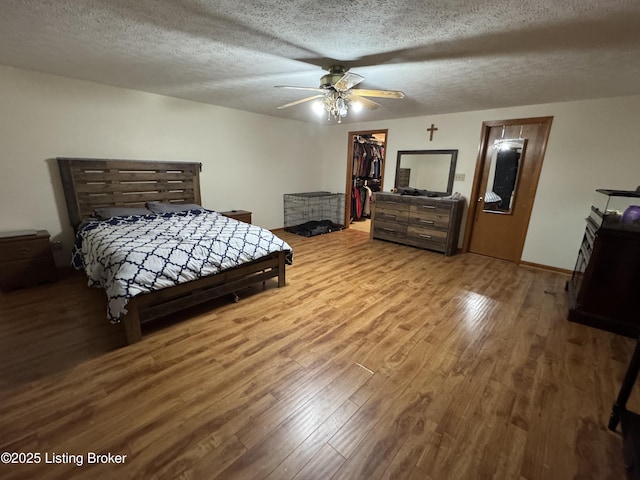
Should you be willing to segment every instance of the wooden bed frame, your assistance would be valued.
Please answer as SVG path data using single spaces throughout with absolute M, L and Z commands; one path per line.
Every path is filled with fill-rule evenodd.
M 201 167 L 200 163 L 71 158 L 57 157 L 70 222 L 76 231 L 82 220 L 90 218 L 96 208 L 112 206 L 123 207 L 144 207 L 146 202 L 155 201 L 175 203 L 190 203 L 201 204 L 199 174 Z M 141 324 L 149 321 L 236 291 L 277 276 L 279 288 L 286 284 L 285 269 L 285 252 L 275 252 L 252 262 L 183 284 L 170 287 L 133 297 L 126 306 L 128 313 L 123 318 L 128 344 L 142 340 Z

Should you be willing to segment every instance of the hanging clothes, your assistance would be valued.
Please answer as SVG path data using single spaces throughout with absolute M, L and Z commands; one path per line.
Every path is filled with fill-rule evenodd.
M 362 218 L 363 210 L 362 199 L 358 187 L 354 186 L 352 189 L 352 206 L 351 213 L 352 219 L 357 220 Z
M 381 167 L 384 156 L 384 147 L 376 142 L 378 141 L 364 139 L 363 137 L 356 137 L 353 147 L 353 157 L 352 174 L 354 178 L 365 179 L 380 179 L 382 171 Z
M 363 208 L 363 215 L 368 218 L 370 217 L 371 213 L 372 192 L 370 188 L 366 185 L 363 186 L 363 187 L 365 191 L 365 202 Z
M 351 211 L 351 221 L 362 220 L 371 216 L 371 209 L 372 193 L 381 191 L 381 185 L 383 169 L 384 155 L 384 146 L 380 144 L 377 140 L 371 137 L 359 136 L 355 136 L 353 143 L 352 174 Z

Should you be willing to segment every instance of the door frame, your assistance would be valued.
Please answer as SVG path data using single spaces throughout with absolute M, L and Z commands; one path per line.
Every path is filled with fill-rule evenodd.
M 350 228 L 351 200 L 351 192 L 353 169 L 353 137 L 359 135 L 385 134 L 384 149 L 383 162 L 381 167 L 380 188 L 382 192 L 384 181 L 384 171 L 386 167 L 386 162 L 388 138 L 388 129 L 373 129 L 375 130 L 355 131 L 348 132 L 348 147 L 347 164 L 346 177 L 345 200 L 345 229 Z
M 468 253 L 470 247 L 471 239 L 475 222 L 476 211 L 480 202 L 476 201 L 480 194 L 480 189 L 485 160 L 488 148 L 489 148 L 488 141 L 490 129 L 495 127 L 536 124 L 543 123 L 543 135 L 542 142 L 540 146 L 540 159 L 533 174 L 533 186 L 534 196 L 526 212 L 528 219 L 521 236 L 518 240 L 519 258 L 516 263 L 520 263 L 529 225 L 531 214 L 535 200 L 539 179 L 543 164 L 553 119 L 553 115 L 544 117 L 538 117 L 514 119 L 491 121 L 483 121 L 481 132 L 481 137 L 474 175 L 472 189 L 470 198 L 462 250 L 463 253 Z

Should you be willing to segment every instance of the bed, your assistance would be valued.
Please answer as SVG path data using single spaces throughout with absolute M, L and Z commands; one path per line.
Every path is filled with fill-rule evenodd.
M 233 294 L 243 288 L 276 277 L 278 288 L 286 284 L 285 268 L 292 260 L 291 247 L 267 230 L 222 216 L 216 212 L 201 208 L 199 175 L 200 163 L 71 158 L 57 157 L 70 222 L 77 234 L 73 260 L 84 267 L 91 286 L 99 286 L 105 289 L 108 299 L 107 317 L 113 323 L 123 323 L 128 343 L 139 342 L 142 337 L 141 324 L 227 294 Z M 134 254 L 149 253 L 151 247 L 155 253 L 170 250 L 180 252 L 180 259 L 171 258 L 171 263 L 181 264 L 179 274 L 167 273 L 169 267 L 162 267 L 162 274 L 156 273 L 153 281 L 132 288 L 130 283 L 121 288 L 127 288 L 124 301 L 114 303 L 114 290 L 124 294 L 110 283 L 110 279 L 119 275 L 105 275 L 106 280 L 94 276 L 96 270 L 116 271 L 114 265 L 138 263 Z M 95 212 L 112 207 L 129 212 L 156 204 L 163 207 L 160 212 L 138 212 L 134 215 L 120 215 L 102 220 L 95 219 Z M 133 276 L 124 272 L 120 277 Z M 120 234 L 134 236 L 119 238 Z

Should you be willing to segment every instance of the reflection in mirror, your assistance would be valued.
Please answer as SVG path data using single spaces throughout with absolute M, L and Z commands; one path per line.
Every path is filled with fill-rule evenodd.
M 495 140 L 492 153 L 487 185 L 487 190 L 484 196 L 484 204 L 483 211 L 489 213 L 510 214 L 513 209 L 521 163 L 526 143 L 526 139 L 518 138 L 520 139 L 501 139 Z
M 396 171 L 396 177 L 395 188 L 405 188 L 421 190 L 440 196 L 450 195 L 452 191 L 458 150 L 415 150 L 413 151 L 398 151 Z

